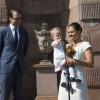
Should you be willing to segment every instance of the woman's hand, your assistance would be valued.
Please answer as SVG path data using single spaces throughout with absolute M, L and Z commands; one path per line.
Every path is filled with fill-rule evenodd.
M 75 66 L 76 63 L 75 60 L 69 57 L 67 57 L 66 62 L 67 65 L 70 66 Z

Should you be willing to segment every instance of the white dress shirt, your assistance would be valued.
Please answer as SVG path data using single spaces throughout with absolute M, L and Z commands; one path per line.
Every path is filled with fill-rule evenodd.
M 14 27 L 11 23 L 10 26 L 12 33 L 12 34 L 15 39 L 15 25 Z M 18 38 L 18 43 L 19 41 L 19 29 L 20 28 L 16 27 L 17 28 L 16 32 L 17 30 Z

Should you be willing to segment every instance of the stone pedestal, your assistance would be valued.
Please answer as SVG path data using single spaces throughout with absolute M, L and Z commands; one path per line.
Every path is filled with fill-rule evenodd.
M 37 90 L 37 95 L 35 99 L 36 100 L 57 100 L 57 91 L 58 93 L 57 86 L 57 75 L 54 71 L 54 69 L 53 65 L 50 61 L 46 60 L 42 60 L 39 64 L 36 64 L 33 66 L 36 70 L 36 84 L 37 88 L 36 86 Z

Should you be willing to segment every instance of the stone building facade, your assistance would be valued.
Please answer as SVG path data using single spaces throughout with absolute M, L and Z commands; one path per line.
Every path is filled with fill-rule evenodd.
M 68 24 L 74 21 L 76 21 L 80 23 L 82 25 L 83 29 L 83 39 L 88 40 L 90 41 L 93 47 L 93 50 L 95 61 L 94 69 L 86 69 L 85 68 L 87 77 L 89 89 L 89 100 L 94 100 L 95 98 L 98 100 L 100 99 L 100 94 L 99 96 L 100 90 L 100 60 L 99 62 L 100 56 L 100 44 L 99 40 L 100 34 L 100 0 L 27 0 L 0 0 L 0 28 L 1 28 L 6 25 L 8 21 L 7 18 L 7 9 L 13 8 L 17 8 L 22 10 L 23 14 L 24 21 L 24 25 L 27 29 L 29 32 L 29 46 L 28 53 L 26 57 L 25 68 L 25 73 L 23 85 L 23 92 L 22 94 L 23 100 L 34 100 L 34 99 L 36 95 L 36 76 L 35 71 L 32 66 L 33 65 L 39 62 L 40 58 L 40 52 L 38 49 L 36 40 L 36 36 L 34 32 L 34 29 L 41 25 L 42 22 L 46 22 L 49 24 L 49 28 L 51 28 L 55 26 L 61 27 L 65 33 L 65 29 Z
M 94 69 L 85 69 L 86 74 L 88 83 L 89 91 L 88 90 L 89 96 L 89 100 L 95 100 L 95 97 L 98 100 L 100 99 L 99 93 L 100 91 L 100 65 L 99 61 L 100 57 L 100 48 L 99 44 L 100 30 L 100 20 L 99 22 L 100 16 L 100 1 L 98 0 L 70 0 L 69 7 L 70 14 L 69 15 L 69 23 L 74 22 L 72 21 L 76 21 L 78 22 L 82 25 L 83 29 L 83 33 L 82 35 L 84 40 L 90 41 L 90 42 L 92 45 L 94 57 Z

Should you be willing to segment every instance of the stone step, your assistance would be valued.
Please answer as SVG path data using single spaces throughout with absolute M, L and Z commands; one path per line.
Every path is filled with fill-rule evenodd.
M 57 100 L 57 97 L 55 96 L 38 96 L 34 99 L 37 100 Z

